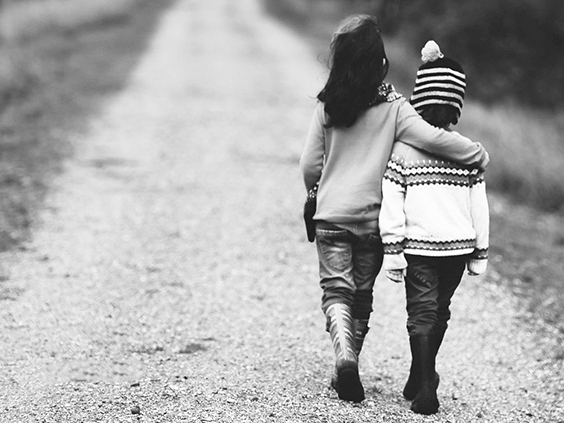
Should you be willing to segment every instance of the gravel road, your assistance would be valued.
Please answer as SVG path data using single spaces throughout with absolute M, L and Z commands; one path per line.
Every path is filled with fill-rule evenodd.
M 297 163 L 324 69 L 304 43 L 287 29 L 265 16 L 256 0 L 180 0 L 163 17 L 155 37 L 124 90 L 111 97 L 83 134 L 68 134 L 77 152 L 52 190 L 33 239 L 19 250 L 0 255 L 0 422 L 564 422 L 563 354 L 551 329 L 522 318 L 511 296 L 489 281 L 500 277 L 493 267 L 485 279 L 467 278 L 454 299 L 452 324 L 439 357 L 441 410 L 435 417 L 415 416 L 400 395 L 408 368 L 409 358 L 402 287 L 379 279 L 370 331 L 361 358 L 361 374 L 368 396 L 360 406 L 341 402 L 328 387 L 333 355 L 320 308 L 315 250 L 306 240 L 300 213 L 304 194 Z

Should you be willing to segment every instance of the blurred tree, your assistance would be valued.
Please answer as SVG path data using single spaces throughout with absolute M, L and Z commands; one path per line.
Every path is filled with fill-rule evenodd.
M 383 31 L 394 35 L 401 24 L 402 18 L 402 8 L 404 0 L 382 0 L 377 2 L 373 8 L 375 15 L 379 18 Z
M 393 33 L 399 30 L 408 37 L 409 42 L 422 46 L 429 39 L 435 39 L 446 53 L 458 59 L 465 67 L 473 93 L 488 101 L 510 98 L 514 98 L 541 106 L 557 106 L 563 104 L 564 77 L 564 0 L 436 0 L 417 1 L 411 0 L 380 0 L 375 10 L 382 22 L 384 30 Z

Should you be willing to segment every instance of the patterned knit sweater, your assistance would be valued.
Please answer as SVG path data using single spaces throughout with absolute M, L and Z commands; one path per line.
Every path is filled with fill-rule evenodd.
M 467 268 L 475 274 L 484 273 L 487 263 L 489 236 L 489 212 L 483 173 L 478 170 L 446 161 L 400 142 L 396 142 L 386 169 L 382 186 L 383 199 L 379 225 L 384 246 L 384 270 L 402 269 L 407 266 L 403 253 L 426 256 L 454 256 L 470 254 Z

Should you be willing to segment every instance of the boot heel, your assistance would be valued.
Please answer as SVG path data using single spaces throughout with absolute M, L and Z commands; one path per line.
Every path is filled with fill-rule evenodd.
M 440 405 L 436 393 L 434 386 L 429 388 L 422 388 L 413 401 L 411 406 L 411 410 L 418 414 L 429 415 L 437 413 Z

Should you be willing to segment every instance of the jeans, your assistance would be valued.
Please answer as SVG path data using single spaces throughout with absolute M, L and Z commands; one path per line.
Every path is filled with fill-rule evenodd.
M 319 262 L 320 284 L 323 291 L 322 300 L 322 309 L 325 314 L 328 307 L 335 303 L 341 303 L 351 306 L 353 311 L 353 319 L 368 319 L 372 310 L 373 292 L 374 282 L 381 268 L 383 260 L 383 248 L 380 236 L 376 233 L 359 235 L 327 222 L 318 222 L 316 226 L 316 240 Z
M 407 329 L 410 336 L 442 334 L 446 331 L 451 314 L 450 309 L 451 299 L 460 283 L 466 266 L 467 256 L 437 257 L 418 256 L 405 254 L 408 263 L 407 274 L 405 281 L 408 319 L 407 320 Z

